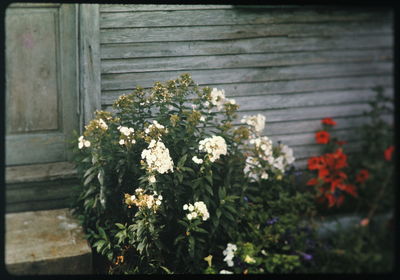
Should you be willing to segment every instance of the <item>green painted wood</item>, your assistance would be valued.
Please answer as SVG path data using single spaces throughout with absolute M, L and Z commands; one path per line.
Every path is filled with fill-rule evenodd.
M 366 34 L 357 34 L 356 40 L 340 34 L 336 34 L 332 37 L 305 37 L 301 38 L 289 37 L 275 37 L 253 38 L 245 39 L 241 38 L 229 40 L 213 41 L 197 41 L 165 42 L 150 42 L 115 44 L 101 44 L 101 59 L 135 58 L 158 57 L 180 56 L 235 54 L 277 52 L 315 51 L 322 50 L 346 50 L 351 49 L 360 50 L 364 49 L 385 48 L 393 46 L 393 38 L 392 34 L 376 34 L 372 35 Z
M 393 58 L 393 52 L 392 48 L 383 48 L 385 49 L 362 50 L 318 51 L 308 52 L 253 54 L 247 54 L 204 56 L 186 56 L 182 57 L 150 58 L 120 59 L 102 61 L 101 68 L 102 73 L 106 74 L 113 73 L 128 73 L 162 71 L 183 71 L 191 69 L 214 69 L 233 68 L 256 67 L 281 66 L 308 64 L 314 64 L 338 62 L 360 62 L 391 61 Z
M 101 108 L 100 98 L 101 94 L 100 85 L 100 68 L 99 23 L 99 4 L 81 4 L 79 8 L 80 18 L 79 16 L 80 23 L 79 27 L 80 33 L 80 92 L 82 103 L 83 117 L 80 124 L 87 124 L 94 116 L 94 111 Z
M 222 84 L 224 83 L 208 84 L 208 86 L 224 89 L 226 96 L 232 97 L 241 96 L 248 94 L 253 96 L 258 95 L 260 96 L 272 94 L 300 93 L 314 91 L 339 90 L 364 89 L 371 88 L 376 86 L 393 87 L 393 79 L 392 75 L 373 75 L 369 76 L 355 76 L 336 78 L 305 79 L 299 80 L 265 82 Z M 132 93 L 132 89 L 127 90 L 103 90 L 102 95 L 102 105 L 111 105 L 120 95 Z
M 76 88 L 76 49 L 75 6 L 71 5 L 44 6 L 40 5 L 36 7 L 22 5 L 6 10 L 6 103 L 7 128 L 6 143 L 6 165 L 14 165 L 44 162 L 63 161 L 70 157 L 65 140 L 71 136 L 72 129 L 77 127 L 76 102 L 77 95 Z
M 183 73 L 188 72 L 198 84 L 203 85 L 222 83 L 241 83 L 260 82 L 284 80 L 337 77 L 344 77 L 352 75 L 383 74 L 388 74 L 392 73 L 393 66 L 392 62 L 376 62 L 374 63 L 366 62 L 360 63 L 341 63 L 306 65 L 285 66 L 262 68 L 221 69 L 176 71 L 160 72 L 132 73 L 110 74 L 103 74 L 101 83 L 102 85 L 102 90 L 123 89 L 133 89 L 137 86 L 148 87 L 152 86 L 157 81 L 164 81 L 174 79 Z
M 143 11 L 121 10 L 118 12 L 111 12 L 102 11 L 100 19 L 101 24 L 100 28 L 154 27 L 187 26 L 205 26 L 228 25 L 255 24 L 294 23 L 309 23 L 333 21 L 347 22 L 362 21 L 372 21 L 379 20 L 386 16 L 388 12 L 376 10 L 372 13 L 362 9 L 338 9 L 326 8 L 321 12 L 317 10 L 312 10 L 308 8 L 280 8 L 258 9 L 234 9 L 230 8 L 214 10 L 179 10 L 175 10 L 159 11 L 160 8 L 156 8 L 150 12 L 152 16 L 149 16 L 149 11 Z
M 300 23 L 292 24 L 272 24 L 258 25 L 256 29 L 254 25 L 237 25 L 215 26 L 177 27 L 132 28 L 104 29 L 100 30 L 100 43 L 121 43 L 144 42 L 167 41 L 188 41 L 211 40 L 222 40 L 244 38 L 256 38 L 272 36 L 306 37 L 321 36 L 329 37 L 338 34 L 355 37 L 360 34 L 387 34 L 392 32 L 392 26 L 385 21 L 369 22 L 349 22 L 343 23 L 337 22 L 329 23 L 307 24 Z

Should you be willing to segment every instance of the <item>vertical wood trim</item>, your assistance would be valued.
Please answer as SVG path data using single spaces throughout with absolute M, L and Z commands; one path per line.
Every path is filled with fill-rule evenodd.
M 99 4 L 80 4 L 79 9 L 79 22 L 80 68 L 80 88 L 81 116 L 81 130 L 94 116 L 94 111 L 101 108 L 101 85 L 100 50 L 99 8 Z

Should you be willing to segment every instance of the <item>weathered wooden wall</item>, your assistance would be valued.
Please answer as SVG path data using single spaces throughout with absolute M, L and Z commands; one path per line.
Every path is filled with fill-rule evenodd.
M 338 121 L 337 132 L 347 141 L 350 149 L 356 148 L 359 140 L 353 129 L 363 123 L 362 111 L 369 108 L 367 103 L 375 94 L 371 88 L 378 85 L 383 86 L 387 94 L 393 95 L 393 41 L 392 12 L 384 9 L 317 7 L 240 7 L 228 5 L 219 6 L 157 5 L 100 5 L 101 100 L 102 107 L 107 109 L 118 96 L 129 92 L 137 86 L 150 87 L 156 81 L 163 81 L 177 77 L 181 73 L 188 72 L 199 85 L 225 89 L 226 95 L 235 98 L 240 107 L 240 115 L 262 113 L 268 118 L 265 133 L 275 141 L 280 140 L 294 148 L 298 167 L 304 167 L 306 157 L 318 151 L 318 147 L 314 144 L 313 133 L 320 125 L 319 120 L 324 117 L 333 117 Z

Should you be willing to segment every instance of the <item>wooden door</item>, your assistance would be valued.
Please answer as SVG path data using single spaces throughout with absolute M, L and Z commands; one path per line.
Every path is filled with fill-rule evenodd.
M 6 151 L 5 161 L 7 166 L 67 161 L 70 157 L 67 141 L 72 139 L 72 133 L 74 129 L 78 130 L 78 116 L 79 112 L 77 98 L 78 94 L 77 61 L 78 56 L 77 39 L 76 4 L 55 4 L 48 3 L 44 4 L 13 4 L 7 8 L 5 21 L 6 45 Z

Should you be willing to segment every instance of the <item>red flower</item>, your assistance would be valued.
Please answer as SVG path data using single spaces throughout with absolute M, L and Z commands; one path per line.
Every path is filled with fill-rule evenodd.
M 336 144 L 340 146 L 344 146 L 342 145 L 347 144 L 347 141 L 336 141 Z
M 317 178 L 313 178 L 309 180 L 306 184 L 307 185 L 312 186 L 317 184 L 318 182 Z
M 329 142 L 330 136 L 328 132 L 326 131 L 317 131 L 315 135 L 316 143 L 321 144 L 327 144 Z
M 336 125 L 336 122 L 331 118 L 325 118 L 321 120 L 321 123 L 324 124 L 334 126 Z
M 336 150 L 334 154 L 332 154 L 332 155 L 335 160 L 334 168 L 336 169 L 340 169 L 346 167 L 347 165 L 347 155 L 343 153 L 341 148 L 340 148 Z
M 369 174 L 368 170 L 364 169 L 360 170 L 356 176 L 356 182 L 358 182 L 362 184 L 363 183 L 368 179 L 369 175 Z
M 323 168 L 325 166 L 325 162 L 323 157 L 312 157 L 308 159 L 308 169 L 311 170 Z
M 388 147 L 384 152 L 384 156 L 385 160 L 390 161 L 392 159 L 392 155 L 394 151 L 394 146 L 392 145 Z

